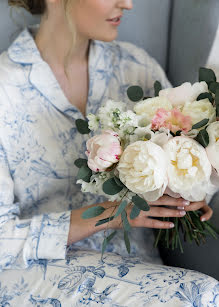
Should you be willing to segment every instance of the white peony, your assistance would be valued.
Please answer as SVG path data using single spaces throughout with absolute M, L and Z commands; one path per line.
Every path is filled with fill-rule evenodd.
M 208 99 L 204 99 L 202 100 L 190 102 L 186 102 L 182 110 L 182 113 L 187 116 L 189 115 L 192 119 L 192 123 L 193 125 L 206 118 L 209 119 L 209 122 L 212 122 L 216 120 L 216 108 L 214 107 L 213 106 Z
M 127 187 L 129 189 L 136 194 L 143 195 L 144 198 L 149 201 L 154 201 L 163 195 L 165 189 L 167 185 L 166 162 L 165 154 L 162 148 L 150 141 L 137 141 L 126 148 L 123 153 L 120 159 L 119 163 L 117 167 L 119 174 L 120 179 Z
M 142 124 L 145 126 L 149 124 L 150 124 L 151 121 L 158 109 L 162 108 L 166 110 L 171 110 L 172 108 L 172 106 L 170 102 L 164 97 L 155 97 L 153 98 L 149 98 L 145 100 L 139 102 L 134 106 L 134 110 L 136 113 L 136 114 L 141 116 L 142 118 Z
M 197 100 L 198 97 L 201 93 L 208 92 L 208 86 L 206 82 L 202 81 L 201 83 L 197 82 L 192 85 L 191 83 L 187 82 L 186 82 L 179 86 L 174 88 L 170 88 L 162 90 L 159 93 L 159 97 L 166 97 L 171 103 L 173 107 L 182 107 L 185 103 L 187 101 L 191 102 Z
M 211 124 L 207 127 L 207 131 L 209 135 L 209 144 L 206 149 L 207 154 L 210 161 L 212 165 L 216 170 L 219 175 L 219 121 L 218 121 Z
M 191 201 L 202 201 L 206 196 L 207 188 L 210 178 L 212 169 L 205 150 L 199 143 L 192 139 L 184 136 L 180 136 L 171 139 L 165 144 L 163 148 L 166 153 L 168 164 L 167 173 L 168 171 L 168 186 L 174 193 L 178 193 L 185 199 Z

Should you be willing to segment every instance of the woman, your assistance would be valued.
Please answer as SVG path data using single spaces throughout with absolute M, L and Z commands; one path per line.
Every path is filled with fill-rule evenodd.
M 41 26 L 25 29 L 0 59 L 0 106 L 1 110 L 0 149 L 1 156 L 0 177 L 0 245 L 0 261 L 2 272 L 0 276 L 2 299 L 1 303 L 13 306 L 50 305 L 61 306 L 79 306 L 83 304 L 94 306 L 99 302 L 108 306 L 131 306 L 136 303 L 147 306 L 155 306 L 169 304 L 181 306 L 185 301 L 203 304 L 218 299 L 218 283 L 213 279 L 197 272 L 157 265 L 154 263 L 161 263 L 156 250 L 152 250 L 153 238 L 151 228 L 167 228 L 174 227 L 171 223 L 159 221 L 156 217 L 185 215 L 185 211 L 201 209 L 203 213 L 202 219 L 209 220 L 213 211 L 203 202 L 189 204 L 182 199 L 177 200 L 166 196 L 151 204 L 151 210 L 141 215 L 132 222 L 134 229 L 132 236 L 132 253 L 153 264 L 142 262 L 137 258 L 123 258 L 113 253 L 107 254 L 101 263 L 99 251 L 102 243 L 104 226 L 95 227 L 96 219 L 83 220 L 80 215 L 90 206 L 101 201 L 97 196 L 82 194 L 76 183 L 76 169 L 73 161 L 83 154 L 86 138 L 78 134 L 75 127 L 75 120 L 83 117 L 90 112 L 95 113 L 101 104 L 109 98 L 126 101 L 125 90 L 129 85 L 139 83 L 145 90 L 145 95 L 150 95 L 155 80 L 159 79 L 165 87 L 170 85 L 159 65 L 142 50 L 130 44 L 113 42 L 117 35 L 117 29 L 124 10 L 132 8 L 132 0 L 10 0 L 9 4 L 18 7 L 24 7 L 32 13 L 42 13 Z M 127 256 L 120 231 L 118 238 L 108 247 L 108 251 L 117 252 L 121 255 Z M 101 217 L 102 219 L 110 214 L 112 204 L 104 201 L 101 205 L 109 209 Z M 120 223 L 119 218 L 110 224 L 111 229 L 118 228 Z M 189 295 L 190 286 L 197 289 L 197 296 Z M 144 234 L 141 227 L 147 229 Z

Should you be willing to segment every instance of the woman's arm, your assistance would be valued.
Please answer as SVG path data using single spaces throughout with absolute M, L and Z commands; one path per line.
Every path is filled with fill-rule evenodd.
M 141 211 L 140 215 L 133 220 L 129 220 L 132 227 L 140 227 L 164 229 L 168 229 L 173 227 L 171 222 L 164 222 L 155 218 L 158 217 L 182 217 L 187 213 L 184 211 L 191 211 L 201 209 L 206 213 L 203 215 L 201 221 L 204 217 L 207 221 L 212 215 L 212 209 L 209 208 L 204 201 L 190 204 L 189 202 L 182 199 L 177 199 L 167 196 L 163 196 L 157 201 L 149 203 L 150 205 L 150 211 Z M 89 206 L 78 209 L 72 211 L 71 216 L 70 226 L 68 240 L 68 245 L 72 244 L 85 238 L 99 231 L 104 230 L 108 227 L 110 229 L 114 229 L 121 228 L 121 220 L 120 216 L 119 216 L 108 224 L 108 223 L 99 226 L 95 226 L 98 220 L 107 218 L 115 213 L 117 211 L 115 209 L 116 203 L 109 202 L 105 202 L 98 205 L 100 205 L 107 209 L 100 216 L 93 218 L 88 219 L 84 219 L 81 217 L 82 213 L 90 207 L 97 206 L 95 205 Z M 128 216 L 131 209 L 129 206 L 128 211 Z M 162 206 L 168 206 L 172 207 L 171 209 Z M 175 208 L 179 206 L 179 209 Z

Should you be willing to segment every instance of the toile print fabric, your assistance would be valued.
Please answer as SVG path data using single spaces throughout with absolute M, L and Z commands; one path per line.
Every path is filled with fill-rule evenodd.
M 107 306 L 131 306 L 136 302 L 141 302 L 141 306 L 203 306 L 217 306 L 219 298 L 218 282 L 212 278 L 197 272 L 163 266 L 157 250 L 153 248 L 154 237 L 152 229 L 134 229 L 130 237 L 132 246 L 131 257 L 127 254 L 124 244 L 122 231 L 108 247 L 106 256 L 101 263 L 100 251 L 103 238 L 103 231 L 67 247 L 67 242 L 71 210 L 90 204 L 101 202 L 102 198 L 89 194 L 83 194 L 76 184 L 77 169 L 74 165 L 75 158 L 84 157 L 86 137 L 76 131 L 75 120 L 83 117 L 79 110 L 69 103 L 47 63 L 42 59 L 33 39 L 38 27 L 31 27 L 23 31 L 7 51 L 0 56 L 0 306 L 75 306 L 103 304 Z M 165 88 L 170 85 L 159 65 L 144 51 L 128 43 L 120 42 L 105 43 L 97 41 L 91 41 L 89 53 L 89 91 L 86 113 L 94 112 L 108 99 L 127 101 L 126 90 L 130 85 L 138 84 L 145 89 L 145 96 L 152 95 L 154 81 L 159 80 Z

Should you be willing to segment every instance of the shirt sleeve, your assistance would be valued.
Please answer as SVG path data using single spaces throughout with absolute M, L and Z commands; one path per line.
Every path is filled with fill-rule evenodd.
M 154 97 L 154 85 L 155 81 L 159 81 L 163 88 L 171 88 L 172 86 L 167 77 L 165 72 L 159 63 L 150 55 L 143 49 L 136 46 L 130 43 L 126 42 L 117 42 L 118 45 L 117 48 L 119 51 L 119 56 L 116 56 L 120 59 L 123 58 L 120 61 L 121 74 L 124 80 L 123 83 L 128 86 L 133 85 L 139 85 L 144 89 L 144 93 L 146 97 Z
M 39 215 L 29 219 L 22 220 L 20 217 L 20 203 L 15 201 L 14 192 L 14 184 L 9 169 L 6 156 L 3 148 L 0 144 L 0 269 L 4 269 L 9 267 L 21 259 L 26 266 L 28 265 L 29 261 L 41 259 L 65 259 L 70 220 L 70 215 L 71 211 Z

